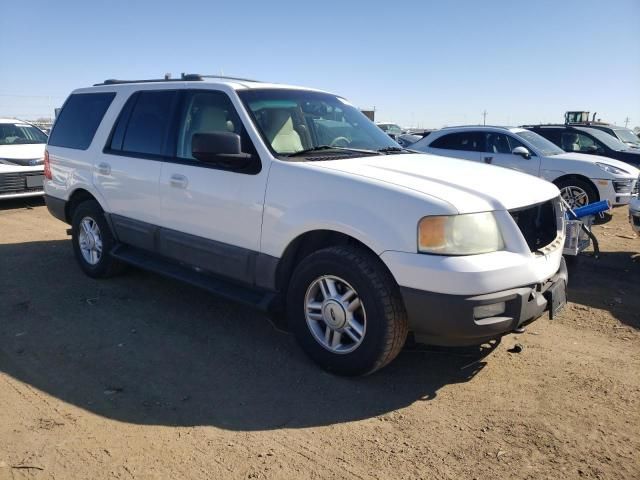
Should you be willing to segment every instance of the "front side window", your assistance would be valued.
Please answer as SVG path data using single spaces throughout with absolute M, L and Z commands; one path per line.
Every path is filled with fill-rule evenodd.
M 88 93 L 86 94 L 72 94 L 65 103 L 57 118 L 49 139 L 48 145 L 84 150 L 89 147 L 100 124 L 116 93 Z
M 257 129 L 265 141 L 277 155 L 288 156 L 311 149 L 326 148 L 329 153 L 331 147 L 342 150 L 355 149 L 377 151 L 381 149 L 400 148 L 395 142 L 356 108 L 340 97 L 320 92 L 289 89 L 252 89 L 237 92 L 250 114 Z
M 501 133 L 489 132 L 485 134 L 485 146 L 484 151 L 486 152 L 500 154 L 510 154 L 512 150 L 510 147 L 507 135 Z
M 563 149 L 570 152 L 592 152 L 597 151 L 602 148 L 590 137 L 581 133 L 573 132 L 563 132 L 561 138 Z
M 192 144 L 193 136 L 198 133 L 230 132 L 240 135 L 241 139 L 242 151 L 248 153 L 255 153 L 253 145 L 244 128 L 235 108 L 226 94 L 222 92 L 212 91 L 186 91 L 183 99 L 179 127 L 177 147 L 177 157 L 196 161 L 192 154 Z
M 429 145 L 434 148 L 467 151 L 481 151 L 481 135 L 477 132 L 458 132 L 454 133 L 448 134 L 438 138 Z
M 0 123 L 0 145 L 12 145 L 35 144 L 43 144 L 47 142 L 47 136 L 39 129 L 29 124 L 23 123 Z

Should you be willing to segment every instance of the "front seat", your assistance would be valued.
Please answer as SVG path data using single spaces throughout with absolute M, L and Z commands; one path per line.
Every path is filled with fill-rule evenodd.
M 294 127 L 293 120 L 290 113 L 286 110 L 274 110 L 269 113 L 268 121 L 266 126 L 265 133 L 273 149 L 279 153 L 294 153 L 304 149 L 300 136 Z
M 191 158 L 191 148 L 193 136 L 197 133 L 226 132 L 234 132 L 234 123 L 227 119 L 227 113 L 219 107 L 211 105 L 204 105 L 195 117 L 190 129 L 186 136 L 189 142 L 184 145 L 185 153 Z

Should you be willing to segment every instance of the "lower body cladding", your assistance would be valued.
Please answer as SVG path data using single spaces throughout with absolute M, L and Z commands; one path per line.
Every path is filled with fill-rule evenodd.
M 548 311 L 551 317 L 561 309 L 566 302 L 566 286 L 569 279 L 565 262 L 562 258 L 558 271 L 546 281 L 535 284 L 482 295 L 455 295 L 429 292 L 412 288 L 400 287 L 409 319 L 409 325 L 418 343 L 447 346 L 460 346 L 477 345 L 499 337 L 535 320 Z

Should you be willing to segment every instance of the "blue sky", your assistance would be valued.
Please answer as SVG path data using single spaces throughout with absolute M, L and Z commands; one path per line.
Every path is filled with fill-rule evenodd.
M 640 0 L 492 1 L 296 1 L 112 1 L 107 2 L 30 0 L 3 5 L 0 20 L 0 43 L 4 54 L 0 63 L 0 115 L 42 116 L 62 102 L 70 90 L 110 78 L 156 78 L 167 72 L 219 73 L 315 87 L 341 94 L 363 109 L 375 106 L 377 119 L 427 127 L 480 122 L 482 110 L 487 109 L 487 124 L 513 124 L 560 121 L 566 109 L 596 110 L 600 118 L 622 124 L 628 115 L 631 127 L 640 126 Z

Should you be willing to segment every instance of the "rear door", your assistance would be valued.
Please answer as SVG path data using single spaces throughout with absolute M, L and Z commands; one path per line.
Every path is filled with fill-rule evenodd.
M 540 167 L 540 158 L 528 147 L 511 135 L 502 132 L 491 131 L 483 133 L 484 138 L 482 160 L 486 163 L 509 168 L 533 175 L 538 176 Z M 530 152 L 531 157 L 527 159 L 520 155 L 511 153 L 517 147 L 524 147 Z
M 428 149 L 429 153 L 433 153 L 439 155 L 457 158 L 475 161 L 480 161 L 481 153 L 481 134 L 476 131 L 463 131 L 461 132 L 454 132 L 443 135 L 439 137 L 430 143 Z
M 103 151 L 99 153 L 95 167 L 95 184 L 106 201 L 119 239 L 126 243 L 150 250 L 154 248 L 155 227 L 160 223 L 160 210 L 159 180 L 163 160 L 170 142 L 169 133 L 171 120 L 177 99 L 177 90 L 144 90 L 133 93 L 124 105 Z

